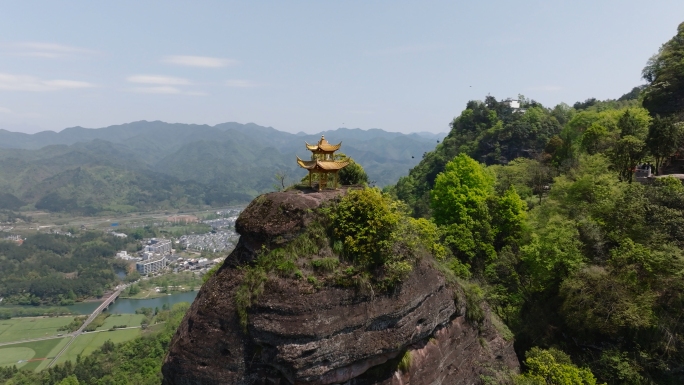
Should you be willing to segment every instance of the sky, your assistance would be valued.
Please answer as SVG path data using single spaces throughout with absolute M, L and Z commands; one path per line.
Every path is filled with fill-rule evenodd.
M 672 0 L 512 1 L 210 1 L 78 1 L 1 1 L 0 6 L 0 129 L 30 133 L 76 126 L 95 128 L 141 120 L 215 125 L 224 122 L 255 123 L 284 131 L 313 133 L 341 127 L 385 130 L 399 132 L 447 132 L 449 122 L 463 110 L 468 100 L 482 100 L 489 94 L 500 100 L 522 94 L 550 107 L 561 102 L 569 104 L 592 97 L 600 99 L 617 98 L 641 83 L 641 71 L 648 59 L 676 33 L 677 25 L 684 21 L 684 1 Z

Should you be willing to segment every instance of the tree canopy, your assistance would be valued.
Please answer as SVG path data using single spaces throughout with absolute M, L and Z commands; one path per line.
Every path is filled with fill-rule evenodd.
M 661 46 L 658 52 L 648 62 L 642 72 L 642 76 L 649 84 L 644 91 L 643 104 L 651 113 L 665 116 L 672 115 L 677 115 L 681 116 L 684 111 L 684 22 L 678 25 L 676 36 Z

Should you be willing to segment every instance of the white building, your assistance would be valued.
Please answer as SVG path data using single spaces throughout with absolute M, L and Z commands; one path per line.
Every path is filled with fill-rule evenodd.
M 121 251 L 116 254 L 116 258 L 118 258 L 126 260 L 132 259 L 133 257 L 127 253 L 128 252 L 124 250 L 122 251 Z
M 520 107 L 520 101 L 516 99 L 513 99 L 509 98 L 505 100 L 505 103 L 508 104 L 509 107 L 513 109 L 519 109 Z
M 172 248 L 170 240 L 164 239 L 160 239 L 152 238 L 145 246 L 143 250 L 157 254 L 164 254 L 171 253 Z
M 142 275 L 143 275 L 159 271 L 167 266 L 168 262 L 165 256 L 160 257 L 155 259 L 151 259 L 140 261 L 136 263 L 136 270 Z

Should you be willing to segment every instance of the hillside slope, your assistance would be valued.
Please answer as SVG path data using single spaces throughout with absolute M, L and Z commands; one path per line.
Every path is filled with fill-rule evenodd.
M 257 195 L 272 189 L 275 173 L 286 173 L 288 183 L 298 182 L 306 173 L 296 165 L 295 155 L 305 158 L 309 156 L 303 141 L 317 142 L 321 135 L 296 135 L 253 124 L 226 123 L 213 126 L 141 121 L 98 129 L 72 127 L 59 132 L 43 132 L 31 135 L 0 130 L 0 187 L 16 201 L 52 210 L 83 212 L 145 210 L 151 208 L 176 208 L 209 204 L 243 203 Z M 331 141 L 343 142 L 342 151 L 364 166 L 372 181 L 381 186 L 392 184 L 419 160 L 419 155 L 433 147 L 433 138 L 424 135 L 391 133 L 380 130 L 339 129 L 325 132 Z

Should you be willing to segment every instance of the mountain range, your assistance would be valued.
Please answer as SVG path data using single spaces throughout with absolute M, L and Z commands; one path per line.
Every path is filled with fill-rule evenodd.
M 375 129 L 366 130 L 341 128 L 313 134 L 293 134 L 254 124 L 226 123 L 215 125 L 172 124 L 159 121 L 141 121 L 95 129 L 72 127 L 59 132 L 47 131 L 32 134 L 19 133 L 0 129 L 0 208 L 15 209 L 25 206 L 54 211 L 75 211 L 87 214 L 207 205 L 219 205 L 246 202 L 261 193 L 273 189 L 275 172 L 286 173 L 291 184 L 306 175 L 295 163 L 295 154 L 306 159 L 309 155 L 303 142 L 314 143 L 324 134 L 331 143 L 344 142 L 341 151 L 354 159 L 365 168 L 371 180 L 378 186 L 393 184 L 420 160 L 425 152 L 430 151 L 446 134 L 418 133 L 404 134 Z

